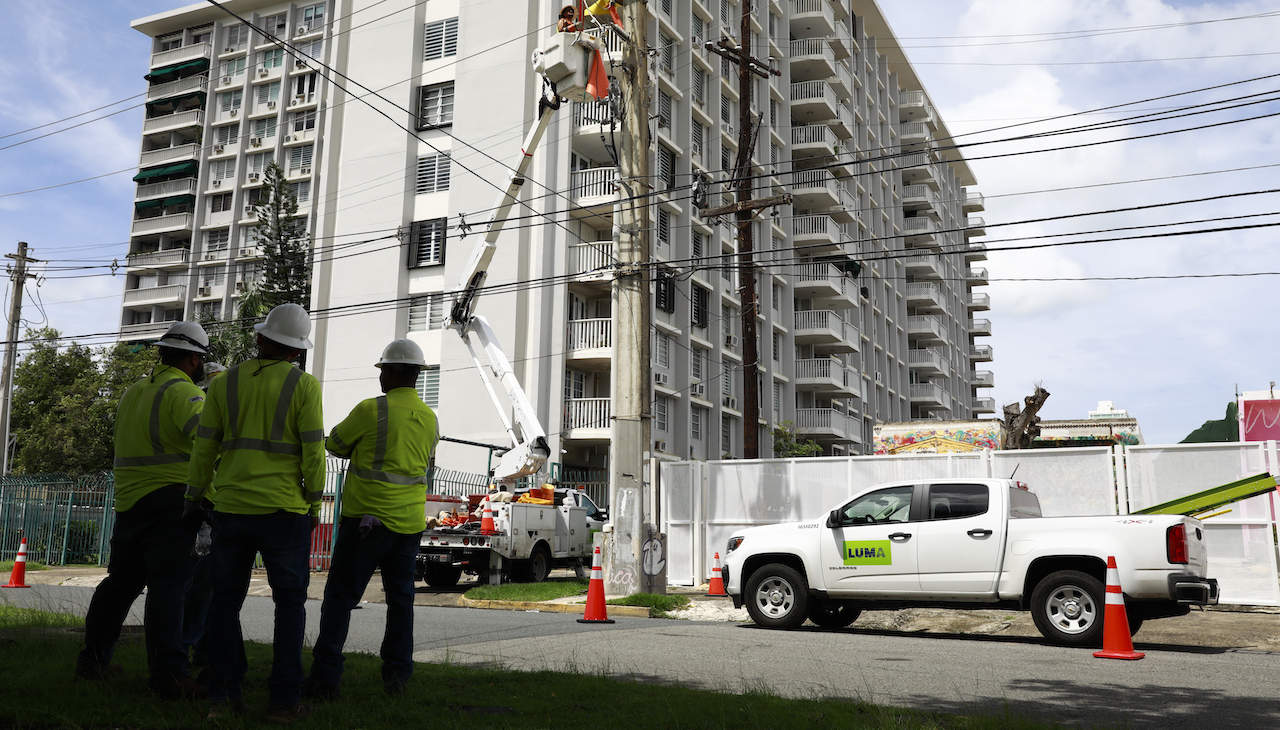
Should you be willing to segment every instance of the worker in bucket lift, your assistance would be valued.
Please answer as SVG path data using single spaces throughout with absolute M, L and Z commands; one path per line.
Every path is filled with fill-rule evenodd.
M 239 619 L 256 554 L 262 555 L 275 605 L 272 668 L 267 680 L 268 706 L 264 721 L 285 725 L 311 715 L 310 707 L 300 702 L 306 595 L 312 530 L 318 523 L 326 471 L 320 386 L 316 378 L 290 364 L 302 350 L 312 348 L 310 315 L 298 304 L 286 303 L 273 308 L 262 323 L 256 324 L 258 356 L 233 367 L 213 380 L 209 390 L 187 476 L 188 489 L 184 521 L 197 525 L 212 522 L 213 589 L 208 641 L 211 649 L 210 720 L 248 712 L 240 691 L 248 668 Z M 204 498 L 211 498 L 211 509 L 203 505 Z
M 207 696 L 207 690 L 189 677 L 188 661 L 182 645 L 183 603 L 198 561 L 191 554 L 196 533 L 183 525 L 183 497 L 188 463 L 205 398 L 193 381 L 201 377 L 209 344 L 208 336 L 198 323 L 176 322 L 158 341 L 160 362 L 147 377 L 131 385 L 121 398 L 116 417 L 113 468 L 116 518 L 107 577 L 96 587 L 85 619 L 85 647 L 79 656 L 75 674 L 80 679 L 100 679 L 122 674 L 121 665 L 111 663 L 113 650 L 130 607 L 146 587 L 144 626 L 151 691 L 166 700 Z
M 576 23 L 576 11 L 573 5 L 566 5 L 561 10 L 558 17 L 557 26 L 558 33 L 575 32 L 582 30 Z
M 359 603 L 375 570 L 380 570 L 387 607 L 384 637 L 381 647 L 382 677 L 387 693 L 400 696 L 412 674 L 414 574 L 420 536 L 425 528 L 425 502 L 427 477 L 438 438 L 437 415 L 420 399 L 415 383 L 426 364 L 420 346 L 408 339 L 391 341 L 376 365 L 381 370 L 379 381 L 384 395 L 360 402 L 344 420 L 332 429 L 325 446 L 332 455 L 350 459 L 343 490 L 341 516 L 322 604 L 319 634 L 313 648 L 313 664 L 302 692 L 311 699 L 338 699 L 344 659 L 342 651 L 348 632 L 351 610 Z

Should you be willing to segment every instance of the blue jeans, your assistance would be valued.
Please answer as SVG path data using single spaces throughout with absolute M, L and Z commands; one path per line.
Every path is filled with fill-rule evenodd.
M 351 612 L 361 599 L 375 569 L 381 570 L 387 608 L 384 637 L 381 647 L 382 676 L 385 683 L 399 685 L 406 684 L 412 675 L 414 571 L 421 533 L 403 534 L 392 532 L 382 525 L 374 526 L 366 536 L 361 536 L 358 518 L 343 518 L 340 524 L 321 609 L 320 632 L 313 648 L 312 680 L 326 686 L 338 686 L 343 670 L 342 649 L 348 634 Z
M 299 702 L 303 675 L 301 655 L 305 629 L 305 601 L 309 577 L 308 564 L 310 549 L 311 524 L 309 515 L 284 512 L 262 515 L 244 515 L 213 512 L 213 538 L 213 588 L 208 625 L 212 672 L 210 695 L 214 704 L 241 700 L 241 686 L 248 668 L 239 617 L 247 592 L 256 552 L 262 555 L 275 605 L 272 670 L 267 682 L 269 703 L 273 705 L 293 705 Z
M 186 677 L 188 673 L 187 658 L 182 646 L 183 605 L 197 561 L 191 554 L 196 534 L 182 529 L 183 493 L 177 489 L 161 488 L 141 498 L 128 510 L 118 513 L 112 537 L 108 575 L 95 590 L 85 620 L 85 647 L 79 655 L 78 663 L 89 668 L 102 668 L 109 664 L 124 621 L 132 605 L 145 587 L 147 591 L 144 615 L 144 629 L 150 679 L 155 682 Z

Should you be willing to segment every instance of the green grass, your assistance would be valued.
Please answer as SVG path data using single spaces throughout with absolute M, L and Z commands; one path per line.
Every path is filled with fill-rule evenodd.
M 69 614 L 53 613 L 28 608 L 24 608 L 7 605 L 0 605 L 0 630 L 31 628 L 72 627 L 83 626 L 84 622 L 82 617 Z
M 14 565 L 14 561 L 10 560 L 8 561 L 0 561 L 0 570 L 6 577 L 10 575 Z M 38 562 L 26 561 L 26 571 L 31 571 L 48 570 L 47 566 Z
M 405 697 L 389 698 L 381 691 L 380 660 L 369 654 L 348 654 L 340 701 L 315 705 L 316 715 L 300 726 L 312 730 L 359 728 L 366 730 L 426 728 L 595 730 L 602 727 L 738 730 L 787 727 L 902 728 L 941 730 L 1039 730 L 1050 726 L 1005 713 L 988 716 L 956 716 L 879 706 L 848 700 L 782 698 L 760 683 L 736 683 L 727 675 L 725 687 L 741 694 L 696 690 L 644 681 L 570 672 L 520 672 L 499 667 L 484 669 L 438 664 L 418 664 Z M 70 681 L 81 641 L 79 631 L 6 630 L 4 660 L 0 665 L 0 683 L 7 697 L 0 705 L 0 727 L 61 728 L 119 728 L 123 730 L 157 730 L 161 728 L 256 728 L 266 705 L 266 680 L 271 660 L 271 646 L 253 643 L 246 645 L 250 668 L 243 690 L 253 713 L 247 718 L 208 723 L 202 719 L 208 702 L 159 702 L 145 690 L 146 660 L 141 638 L 132 632 L 119 644 L 114 658 L 125 667 L 125 677 L 100 682 Z M 26 615 L 17 622 L 46 627 L 64 618 Z M 15 613 L 0 613 L 12 621 Z
M 466 598 L 476 600 L 517 601 L 544 601 L 586 593 L 589 583 L 588 579 L 573 579 L 550 580 L 539 583 L 512 583 L 500 585 L 483 585 L 472 588 L 464 594 Z
M 680 595 L 665 595 L 646 593 L 638 593 L 626 597 L 609 600 L 605 602 L 610 605 L 635 606 L 649 607 L 651 618 L 673 618 L 669 614 L 673 611 L 687 606 L 691 600 L 686 596 Z

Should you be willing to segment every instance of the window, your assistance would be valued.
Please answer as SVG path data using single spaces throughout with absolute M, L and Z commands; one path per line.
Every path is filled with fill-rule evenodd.
M 276 133 L 277 121 L 277 117 L 269 117 L 252 121 L 253 127 L 251 136 L 257 138 L 265 138 L 274 137 Z
M 323 3 L 304 7 L 301 14 L 302 22 L 309 30 L 314 30 L 322 25 L 324 21 L 325 5 Z
M 668 430 L 668 417 L 669 399 L 665 396 L 659 396 L 655 398 L 654 409 L 654 428 L 664 432 Z
M 585 391 L 584 385 L 585 377 L 582 372 L 566 369 L 565 374 L 565 390 L 564 395 L 565 399 L 583 398 Z
M 220 67 L 219 75 L 226 77 L 231 77 L 240 75 L 244 73 L 246 66 L 246 58 L 242 56 L 222 63 Z
M 256 102 L 259 106 L 278 101 L 280 92 L 281 83 L 278 81 L 267 84 L 263 84 L 255 87 L 256 98 Z
M 769 11 L 768 24 L 768 34 L 770 38 L 778 38 L 777 29 L 777 15 Z
M 287 15 L 284 13 L 281 13 L 263 17 L 258 25 L 264 33 L 276 36 L 287 36 Z
M 696 121 L 692 123 L 691 132 L 691 147 L 693 155 L 701 161 L 703 149 L 704 129 L 702 124 Z
M 658 154 L 659 171 L 658 169 L 659 180 L 658 191 L 671 190 L 675 188 L 675 152 L 664 145 L 659 145 Z
M 704 364 L 706 357 L 706 351 L 701 348 L 693 347 L 690 351 L 690 373 L 691 379 L 695 382 L 700 382 L 704 376 Z
M 708 303 L 710 295 L 709 290 L 695 284 L 691 288 L 691 322 L 695 327 L 705 328 L 708 324 Z
M 675 312 L 675 284 L 670 272 L 660 268 L 654 284 L 655 294 L 655 305 L 659 310 L 669 313 Z
M 675 41 L 664 33 L 659 33 L 660 67 L 661 71 L 669 75 L 674 72 L 675 64 Z
M 209 319 L 207 318 L 217 319 L 221 319 L 221 301 L 196 302 L 196 307 L 197 319 Z
M 254 173 L 261 175 L 265 169 L 273 160 L 273 152 L 269 151 L 248 155 L 246 158 L 247 168 L 249 173 Z
M 776 283 L 773 283 L 771 289 L 771 306 L 774 311 L 780 311 L 780 307 L 782 295 L 780 286 Z M 773 239 L 775 244 L 777 243 L 777 238 Z
M 294 112 L 290 114 L 288 123 L 295 134 L 313 130 L 315 129 L 317 117 L 315 109 L 303 112 Z
M 288 190 L 292 193 L 299 204 L 309 202 L 311 185 L 310 179 L 298 182 L 288 184 Z
M 851 525 L 864 524 L 908 522 L 913 488 L 909 485 L 888 488 L 869 493 L 860 497 L 841 509 L 841 524 Z
M 660 209 L 657 214 L 657 242 L 661 245 L 670 245 L 670 214 L 665 210 Z
M 693 232 L 691 236 L 690 253 L 691 258 L 695 259 L 700 259 L 703 257 L 704 245 L 704 235 L 698 232 Z
M 439 408 L 439 394 L 440 372 L 439 366 L 428 366 L 420 371 L 416 386 L 420 399 L 430 408 Z
M 295 76 L 292 83 L 295 99 L 310 100 L 316 89 L 318 74 L 314 73 L 310 73 L 298 76 Z
M 988 487 L 980 484 L 951 484 L 941 485 L 935 484 L 929 488 L 929 520 L 969 517 L 985 514 L 988 510 Z
M 659 90 L 658 101 L 659 127 L 664 127 L 669 130 L 669 134 L 674 135 L 672 127 L 672 97 L 664 92 Z
M 424 60 L 428 61 L 456 55 L 457 51 L 458 17 L 426 23 L 424 33 Z
M 660 367 L 667 368 L 670 366 L 670 337 L 664 333 L 658 331 L 655 338 L 655 364 Z
M 771 98 L 769 103 L 770 117 L 770 126 L 776 129 L 778 125 L 779 105 L 777 101 Z
M 696 13 L 692 15 L 691 28 L 695 49 L 699 46 L 702 41 L 705 41 L 705 29 L 704 20 Z
M 775 423 L 781 420 L 781 395 L 782 391 L 781 382 L 774 380 L 772 386 L 772 401 L 773 419 Z
M 720 99 L 720 111 L 721 121 L 726 125 L 732 125 L 732 105 L 730 99 L 726 96 L 722 95 Z
M 446 218 L 414 222 L 411 227 L 408 266 L 412 268 L 441 265 L 444 263 L 444 257 L 446 234 Z
M 257 282 L 261 277 L 261 266 L 259 262 L 245 262 L 240 265 L 240 281 L 250 284 Z
M 721 389 L 722 395 L 731 396 L 733 392 L 732 372 L 732 368 L 730 364 L 726 362 L 722 362 L 721 385 Z
M 215 160 L 210 162 L 212 176 L 214 180 L 220 180 L 234 177 L 235 173 L 235 166 L 236 162 L 235 158 Z
M 300 54 L 296 59 L 297 63 L 304 64 L 304 57 L 314 59 L 319 58 L 323 53 L 323 39 L 317 39 L 310 42 L 298 44 L 297 48 Z
M 284 53 L 283 49 L 278 48 L 264 51 L 259 54 L 259 66 L 263 69 L 272 69 L 281 67 L 283 65 Z
M 448 125 L 452 123 L 454 100 L 454 82 L 450 81 L 446 83 L 419 87 L 419 96 L 417 129 L 421 130 Z
M 232 193 L 225 193 L 209 196 L 210 206 L 210 213 L 215 213 L 232 210 Z
M 205 250 L 207 252 L 225 251 L 228 247 L 229 239 L 229 228 L 210 230 L 206 235 Z
M 779 148 L 777 144 L 770 142 L 770 163 L 773 165 L 777 165 L 779 158 Z
M 730 455 L 732 450 L 731 437 L 732 430 L 730 417 L 726 415 L 721 415 L 721 449 L 723 454 Z
M 243 101 L 243 90 L 236 90 L 219 94 L 219 109 L 224 113 L 240 109 Z
M 226 265 L 218 265 L 216 266 L 208 266 L 199 268 L 201 287 L 208 287 L 217 286 L 225 284 L 226 278 Z
M 695 68 L 693 76 L 694 88 L 693 99 L 695 103 L 702 105 L 705 103 L 706 91 L 706 72 L 699 68 Z
M 442 153 L 425 155 L 418 158 L 417 165 L 416 194 L 423 194 L 448 190 L 450 177 L 450 159 L 448 151 Z
M 721 330 L 723 335 L 728 336 L 732 334 L 732 317 L 731 308 L 727 305 L 721 305 Z
M 310 168 L 312 163 L 314 145 L 309 144 L 293 147 L 288 149 L 289 159 L 288 168 L 290 173 L 298 172 L 303 168 Z
M 435 293 L 412 298 L 410 302 L 408 327 L 409 331 L 422 331 L 443 329 L 443 315 L 444 293 Z
M 772 333 L 772 360 L 776 363 L 781 363 L 781 338 L 780 333 L 775 330 Z
M 239 127 L 239 122 L 235 124 L 215 127 L 213 131 L 215 144 L 220 145 L 234 144 L 238 141 Z
M 234 48 L 247 42 L 248 38 L 248 26 L 244 24 L 237 24 L 226 29 L 226 46 Z
M 690 409 L 690 436 L 693 441 L 701 441 L 703 437 L 703 427 L 704 409 L 695 406 Z

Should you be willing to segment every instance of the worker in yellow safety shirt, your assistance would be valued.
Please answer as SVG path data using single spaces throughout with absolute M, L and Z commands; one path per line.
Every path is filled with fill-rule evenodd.
M 112 652 L 131 606 L 146 587 L 144 626 L 151 690 L 164 699 L 205 696 L 205 689 L 188 676 L 188 662 L 182 646 L 183 603 L 197 563 L 191 553 L 196 533 L 183 525 L 183 495 L 193 440 L 204 403 L 204 393 L 192 382 L 201 376 L 210 340 L 200 324 L 178 321 L 158 341 L 160 363 L 146 377 L 129 387 L 122 397 L 116 414 L 113 468 L 116 516 L 107 576 L 96 588 L 85 619 L 85 646 L 77 661 L 76 676 L 83 679 L 100 679 L 123 673 L 120 665 L 111 663 Z
M 379 380 L 384 395 L 363 401 L 330 432 L 325 448 L 336 456 L 350 459 L 342 495 L 341 519 L 321 609 L 320 632 L 313 648 L 313 662 L 303 695 L 317 699 L 334 699 L 340 696 L 339 684 L 343 669 L 343 647 L 348 631 L 351 611 L 361 599 L 374 571 L 380 569 L 387 608 L 381 655 L 384 686 L 391 695 L 401 694 L 412 674 L 414 577 L 420 537 L 425 527 L 425 499 L 428 470 L 439 437 L 436 414 L 420 398 L 415 385 L 425 364 L 421 348 L 411 340 L 401 339 L 388 344 L 376 366 L 381 369 Z
M 261 554 L 275 605 L 273 660 L 269 678 L 266 722 L 286 724 L 311 715 L 310 707 L 300 702 L 306 595 L 312 530 L 317 525 L 325 477 L 321 392 L 317 379 L 290 364 L 302 350 L 311 348 L 309 314 L 298 304 L 286 303 L 273 308 L 262 323 L 256 324 L 258 356 L 229 369 L 210 384 L 187 477 L 188 488 L 185 520 L 194 525 L 206 520 L 212 523 L 212 594 L 208 637 L 211 650 L 210 719 L 247 712 L 240 689 L 248 669 L 239 620 L 256 554 Z

